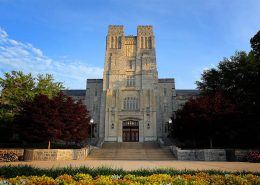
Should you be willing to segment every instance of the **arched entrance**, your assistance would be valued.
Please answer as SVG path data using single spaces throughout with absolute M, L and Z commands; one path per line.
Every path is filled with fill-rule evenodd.
M 123 130 L 122 128 L 123 132 L 123 142 L 139 142 L 139 123 L 138 121 L 128 120 L 127 121 L 123 121 Z

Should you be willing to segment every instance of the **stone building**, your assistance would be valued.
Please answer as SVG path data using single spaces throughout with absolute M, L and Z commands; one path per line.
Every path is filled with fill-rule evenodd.
M 80 90 L 76 93 L 77 90 L 66 91 L 67 94 L 76 98 L 84 101 L 95 123 L 95 136 L 103 141 L 124 142 L 136 142 L 153 141 L 168 136 L 169 120 L 178 107 L 176 97 L 175 83 L 174 78 L 159 79 L 158 76 L 156 61 L 155 40 L 154 34 L 152 26 L 137 26 L 137 36 L 126 36 L 124 33 L 124 26 L 113 26 L 108 27 L 108 33 L 106 39 L 106 48 L 104 68 L 103 79 L 87 79 L 87 88 L 85 94 Z M 82 98 L 75 96 L 80 94 Z

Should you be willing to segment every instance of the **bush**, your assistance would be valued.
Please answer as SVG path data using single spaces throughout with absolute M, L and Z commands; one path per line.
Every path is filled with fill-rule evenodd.
M 18 156 L 14 153 L 0 153 L 0 162 L 13 162 L 18 161 Z
M 245 161 L 252 162 L 260 163 L 260 152 L 249 152 L 245 157 Z

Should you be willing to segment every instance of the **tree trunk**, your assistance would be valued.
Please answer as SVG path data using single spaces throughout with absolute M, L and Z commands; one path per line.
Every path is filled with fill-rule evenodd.
M 210 149 L 214 148 L 213 147 L 213 141 L 211 135 L 209 138 L 210 145 Z

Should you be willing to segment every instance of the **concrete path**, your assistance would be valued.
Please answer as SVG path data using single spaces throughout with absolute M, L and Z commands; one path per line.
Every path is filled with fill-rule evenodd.
M 185 161 L 143 161 L 137 160 L 139 161 L 127 160 L 91 160 L 79 161 L 73 160 L 71 161 L 42 161 L 18 162 L 0 163 L 0 166 L 7 165 L 28 165 L 41 168 L 64 167 L 69 166 L 73 167 L 77 167 L 84 166 L 94 168 L 99 167 L 103 167 L 122 168 L 126 170 L 146 169 L 165 168 L 185 169 L 200 170 L 212 169 L 216 170 L 233 171 L 249 171 L 260 172 L 260 163 L 233 162 L 219 162 Z

